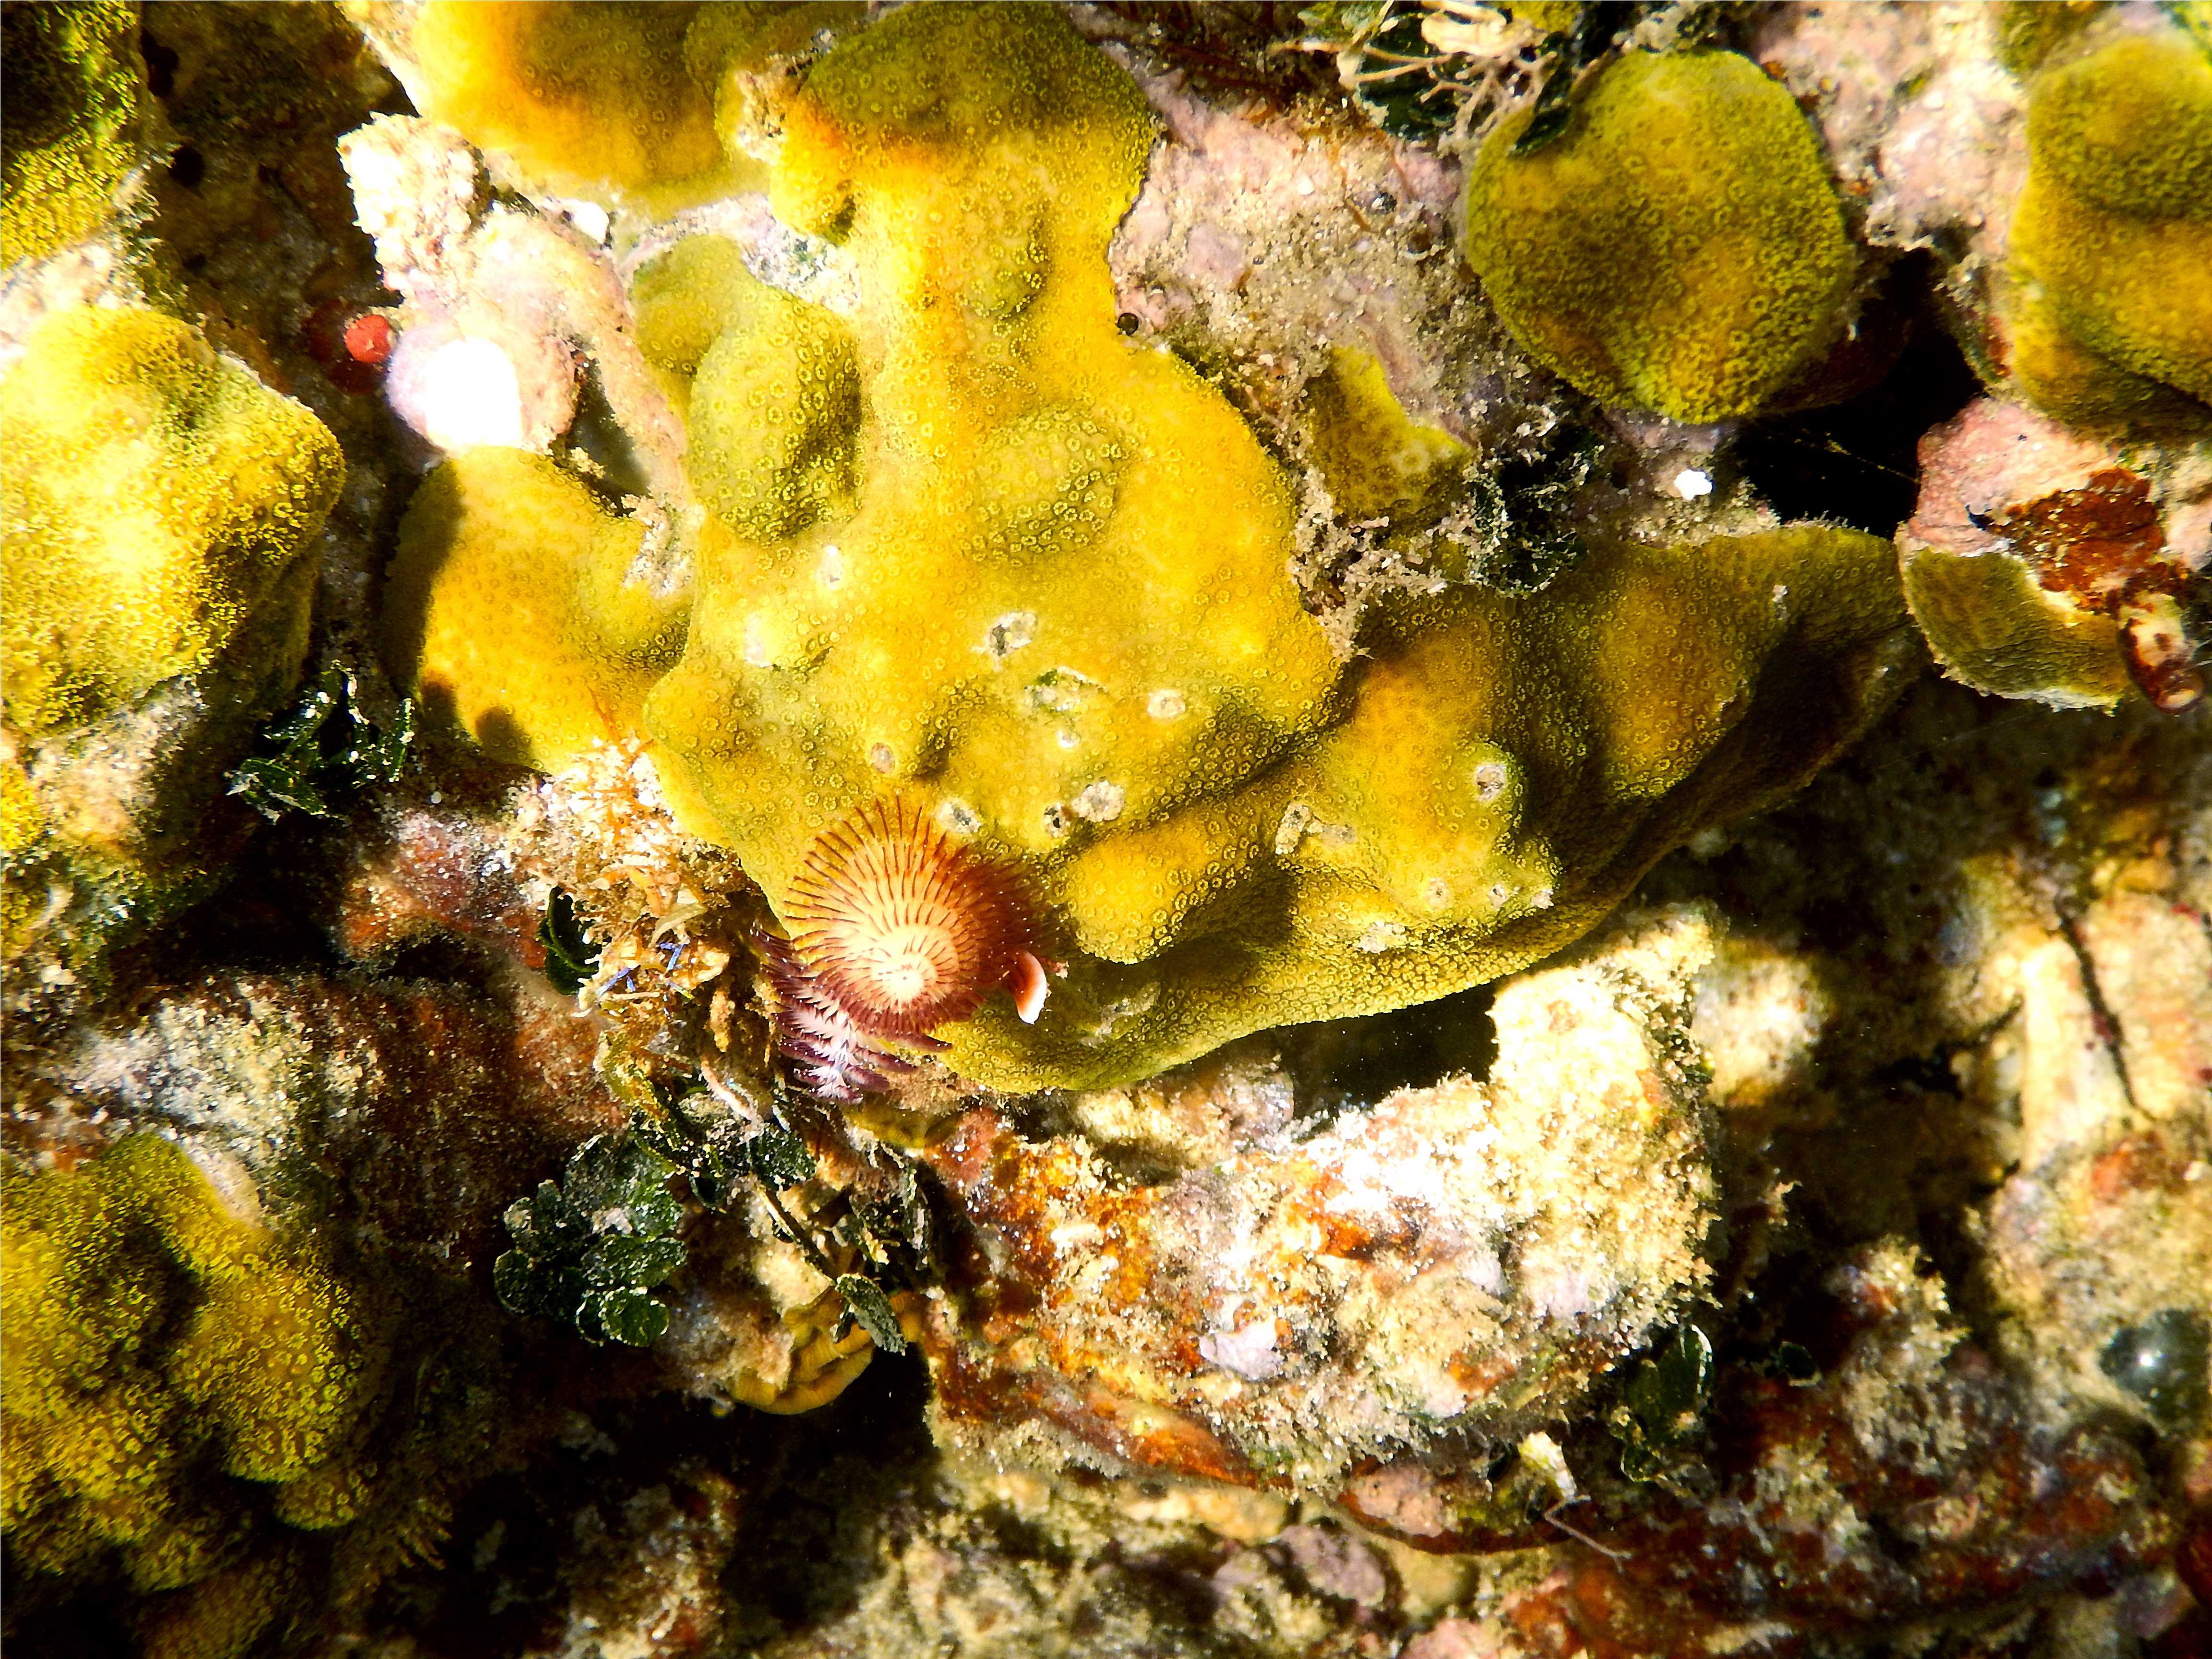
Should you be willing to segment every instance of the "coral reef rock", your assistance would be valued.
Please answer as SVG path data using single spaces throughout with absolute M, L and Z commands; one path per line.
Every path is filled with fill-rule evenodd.
M 1162 1150 L 1115 1144 L 1115 1132 L 1173 1111 L 1145 1088 L 1072 1101 L 1077 1131 L 1035 1144 L 992 1113 L 974 1113 L 928 1155 L 975 1230 L 926 1335 L 946 1427 L 1000 1449 L 1026 1423 L 1049 1425 L 1130 1463 L 1310 1489 L 1337 1479 L 1350 1461 L 1448 1437 L 1507 1441 L 1557 1415 L 1602 1370 L 1683 1312 L 1710 1277 L 1705 1251 L 1717 1220 L 1704 1108 L 1682 1037 L 1689 981 L 1711 949 L 1705 923 L 1684 915 L 1590 948 L 1581 961 L 1513 981 L 1493 1006 L 1498 1053 L 1489 1085 L 1462 1079 L 1395 1095 L 1322 1127 L 1292 1121 L 1294 1091 L 1279 1072 L 1248 1064 L 1177 1083 L 1195 1114 L 1240 1112 L 1233 1121 L 1191 1126 L 1190 1170 L 1138 1183 L 1121 1164 Z
M 2200 2 L 1335 0 L 1283 5 L 9 0 L 0 10 L 0 1644 L 24 1659 L 1176 1656 L 1216 1659 L 2187 1659 L 2212 1650 L 2212 13 Z

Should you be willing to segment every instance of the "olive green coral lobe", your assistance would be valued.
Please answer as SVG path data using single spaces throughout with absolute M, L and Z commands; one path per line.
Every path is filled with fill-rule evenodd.
M 1579 388 L 1612 405 L 1645 408 L 1680 421 L 1703 422 L 1751 413 L 1779 392 L 1837 337 L 1856 265 L 1817 138 L 1787 92 L 1739 53 L 1700 52 L 1664 56 L 1633 52 L 1602 72 L 1559 137 L 1522 153 L 1534 109 L 1509 117 L 1486 140 L 1470 176 L 1464 204 L 1466 251 L 1492 301 L 1524 348 Z
M 2094 427 L 2141 422 L 2203 426 L 2212 398 L 2212 59 L 2186 35 L 2125 36 L 2082 58 L 2045 70 L 2031 82 L 2028 121 L 2030 173 L 2013 226 L 2008 310 L 2014 334 L 2013 368 L 2031 399 L 2059 419 Z

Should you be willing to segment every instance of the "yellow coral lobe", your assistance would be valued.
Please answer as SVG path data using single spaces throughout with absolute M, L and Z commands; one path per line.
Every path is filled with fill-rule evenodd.
M 422 114 L 449 124 L 481 148 L 507 152 L 532 173 L 570 188 L 608 198 L 716 173 L 722 163 L 711 94 L 694 83 L 686 70 L 683 44 L 697 8 L 687 3 L 624 4 L 606 0 L 430 0 L 416 17 L 405 45 Z
M 137 1588 L 173 1589 L 204 1579 L 226 1564 L 250 1519 L 221 1476 L 275 1485 L 310 1478 L 346 1483 L 343 1445 L 361 1413 L 362 1361 L 350 1297 L 318 1260 L 232 1212 L 185 1152 L 156 1135 L 132 1135 L 70 1172 L 34 1175 L 10 1163 L 0 1176 L 0 1426 L 7 1449 L 0 1485 L 0 1524 L 25 1563 L 45 1571 L 73 1571 L 113 1550 Z M 353 1512 L 328 1504 L 298 1524 L 334 1524 Z
M 1856 265 L 1816 136 L 1787 92 L 1740 53 L 1707 51 L 1665 55 L 1632 52 L 1601 73 L 1559 137 L 1521 153 L 1534 110 L 1504 120 L 1486 142 L 1471 173 L 1464 203 L 1466 252 L 1490 299 L 1517 340 L 1545 365 L 1606 404 L 1647 409 L 1685 422 L 1751 414 L 1784 388 L 1837 338 Z
M 2142 421 L 2203 421 L 2212 393 L 2212 59 L 2180 33 L 2122 38 L 2085 58 L 2045 70 L 2031 83 L 2028 120 L 2030 173 L 2014 218 L 2006 311 L 2014 337 L 2011 368 L 2030 398 L 2057 417 L 2095 427 Z
M 33 734 L 94 720 L 179 675 L 197 673 L 231 651 L 235 678 L 289 673 L 304 643 L 313 566 L 301 562 L 336 496 L 344 473 L 337 441 L 305 408 L 268 390 L 244 367 L 217 356 L 196 329 L 150 311 L 78 308 L 45 322 L 0 386 L 0 418 L 9 462 L 0 489 L 5 693 L 10 720 Z
M 685 658 L 648 699 L 647 726 L 681 761 L 677 787 L 781 899 L 809 840 L 873 790 L 877 757 L 974 812 L 999 850 L 1040 860 L 1059 849 L 1086 789 L 1133 825 L 1174 798 L 1247 774 L 1318 714 L 1338 668 L 1280 572 L 1291 514 L 1285 483 L 1231 407 L 1176 358 L 1135 347 L 1118 335 L 1103 246 L 1140 182 L 1152 125 L 1135 87 L 1046 9 L 940 7 L 898 13 L 849 40 L 817 65 L 791 107 L 772 198 L 787 221 L 840 238 L 854 255 L 862 302 L 848 322 L 781 295 L 744 313 L 704 356 L 690 391 L 696 477 L 736 537 L 702 559 Z M 1159 687 L 1182 689 L 1194 716 L 1181 727 L 1141 712 Z
M 2110 616 L 2082 610 L 2063 597 L 2043 591 L 2021 563 L 1994 553 L 1976 556 L 1922 547 L 1915 550 L 1905 570 L 1906 596 L 1939 663 L 1954 676 L 1985 692 L 2002 696 L 2034 696 L 2057 706 L 2110 708 L 2132 689 L 2124 660 L 2114 647 L 2114 628 Z
M 1300 602 L 1291 486 L 1225 396 L 1174 356 L 1121 335 L 1106 245 L 1141 184 L 1153 125 L 1138 88 L 1050 8 L 903 7 L 836 43 L 785 101 L 770 201 L 787 226 L 841 244 L 854 289 L 836 312 L 757 280 L 735 242 L 696 235 L 645 266 L 635 282 L 639 346 L 689 416 L 686 472 L 702 508 L 674 659 L 609 656 L 593 641 L 629 632 L 605 584 L 585 597 L 574 564 L 599 532 L 536 501 L 561 492 L 550 462 L 528 492 L 474 487 L 475 469 L 531 470 L 470 455 L 433 478 L 410 509 L 392 597 L 398 677 L 441 692 L 496 753 L 552 764 L 635 704 L 685 827 L 734 851 L 793 937 L 771 966 L 793 1054 L 841 1094 L 879 1086 L 897 1058 L 867 1038 L 935 1036 L 954 1072 L 1000 1088 L 1085 1087 L 1139 1078 L 1255 1029 L 1401 1006 L 1510 972 L 1583 932 L 1681 836 L 1798 782 L 1869 719 L 1906 647 L 1893 545 L 1879 538 L 1815 526 L 1659 549 L 1602 541 L 1543 593 L 1517 597 L 1462 585 L 1377 600 L 1349 658 Z M 1344 349 L 1314 395 L 1305 441 L 1334 492 L 1380 514 L 1449 506 L 1473 458 L 1450 435 L 1410 421 L 1373 361 Z M 1066 963 L 1040 1014 L 1030 972 L 1013 997 L 941 1002 L 937 988 L 965 981 L 944 910 L 875 900 L 935 861 L 907 817 L 915 805 L 1036 900 Z M 1819 179 L 1805 254 L 1823 302 L 1850 264 Z
M 404 521 L 390 577 L 385 659 L 422 696 L 428 720 L 465 731 L 496 758 L 556 770 L 587 753 L 593 741 L 614 741 L 633 731 L 655 672 L 673 660 L 683 641 L 683 605 L 659 592 L 651 574 L 635 571 L 644 534 L 641 526 L 609 513 L 586 486 L 543 458 L 524 451 L 483 447 L 444 462 L 423 480 Z
M 109 214 L 141 152 L 139 110 L 143 70 L 137 43 L 138 8 L 128 0 L 93 0 L 74 4 L 8 5 L 0 18 L 4 34 L 8 94 L 0 103 L 0 264 L 40 256 L 94 230 Z
M 1445 496 L 1461 483 L 1472 457 L 1468 447 L 1440 428 L 1413 422 L 1390 391 L 1382 363 L 1368 355 L 1338 347 L 1331 349 L 1329 369 L 1309 388 L 1309 453 L 1325 477 L 1338 514 L 1356 521 L 1386 517 Z
M 1013 878 L 952 844 L 920 811 L 901 802 L 875 802 L 817 840 L 793 887 L 787 915 L 802 960 L 863 1030 L 884 1036 L 914 1035 L 968 1016 L 1014 972 L 1018 957 L 1031 946 L 1027 906 Z

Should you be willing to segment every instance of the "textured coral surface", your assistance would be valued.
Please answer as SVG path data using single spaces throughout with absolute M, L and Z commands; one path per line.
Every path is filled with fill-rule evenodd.
M 997 1000 L 945 1032 L 955 1069 L 1002 1087 L 1127 1081 L 1267 1024 L 1383 1010 L 1489 980 L 1582 932 L 1671 839 L 1795 781 L 1850 734 L 1886 691 L 1902 640 L 1887 546 L 1827 526 L 1638 546 L 1595 535 L 1579 568 L 1538 601 L 1463 589 L 1386 599 L 1347 664 L 1282 573 L 1294 550 L 1291 482 L 1231 404 L 1178 358 L 1124 338 L 1108 283 L 1103 246 L 1140 185 L 1152 125 L 1135 83 L 1048 12 L 1006 9 L 904 12 L 834 48 L 783 109 L 768 204 L 793 232 L 827 238 L 849 262 L 856 289 L 844 313 L 764 287 L 730 247 L 684 240 L 641 276 L 638 343 L 689 419 L 685 471 L 697 501 L 665 554 L 635 521 L 603 522 L 585 486 L 507 452 L 469 452 L 434 474 L 410 507 L 392 591 L 393 672 L 494 754 L 546 767 L 574 761 L 592 737 L 650 736 L 686 826 L 734 850 L 787 922 L 794 875 L 817 835 L 872 795 L 905 801 L 1024 875 L 1047 902 L 1066 981 L 1033 1026 Z M 688 556 L 688 580 L 641 572 Z
M 2201 350 L 2206 15 L 2196 5 L 1334 3 L 1289 6 L 204 4 L 6 7 L 4 283 L 0 283 L 7 714 L 0 726 L 0 1638 L 10 1653 L 189 1659 L 1103 1655 L 2180 1659 L 2212 1648 L 2212 763 L 2203 690 L 2212 475 Z

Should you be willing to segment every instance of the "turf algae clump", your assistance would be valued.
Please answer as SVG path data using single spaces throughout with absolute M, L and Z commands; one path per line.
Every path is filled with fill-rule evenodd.
M 1602 71 L 1555 139 L 1529 143 L 1534 109 L 1501 122 L 1484 143 L 1468 181 L 1463 229 L 1468 258 L 1516 338 L 1538 360 L 1607 405 L 1650 410 L 1677 421 L 1704 422 L 1756 412 L 1814 362 L 1840 333 L 1856 264 L 1817 138 L 1788 93 L 1740 53 L 1704 50 L 1670 55 L 1632 52 Z
M 1138 1078 L 1259 1027 L 1400 1007 L 1508 973 L 1589 927 L 1655 857 L 1703 823 L 1792 788 L 1855 732 L 1884 695 L 1904 621 L 1887 543 L 1821 526 L 1682 538 L 1663 547 L 1597 535 L 1571 572 L 1537 594 L 1432 583 L 1378 600 L 1348 661 L 1287 578 L 1295 514 L 1291 486 L 1227 398 L 1182 362 L 1124 336 L 1102 255 L 1142 180 L 1153 125 L 1130 80 L 1044 9 L 940 7 L 896 12 L 830 50 L 785 106 L 769 198 L 781 222 L 849 258 L 855 291 L 840 313 L 764 286 L 728 243 L 695 234 L 641 270 L 637 343 L 690 419 L 686 471 L 701 503 L 683 560 L 658 560 L 551 462 L 480 449 L 434 472 L 409 513 L 388 598 L 392 668 L 495 754 L 553 769 L 595 738 L 642 728 L 686 827 L 734 851 L 787 921 L 809 848 L 856 806 L 894 797 L 932 815 L 1044 900 L 1063 976 L 1034 1026 L 1002 997 L 940 1031 L 956 1071 L 1010 1088 Z M 1346 458 L 1386 392 L 1346 356 L 1341 415 L 1315 435 L 1349 496 L 1374 509 L 1464 487 L 1465 447 L 1396 418 L 1387 457 Z

